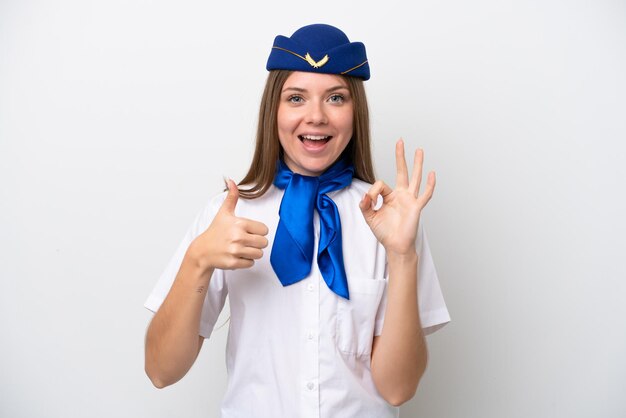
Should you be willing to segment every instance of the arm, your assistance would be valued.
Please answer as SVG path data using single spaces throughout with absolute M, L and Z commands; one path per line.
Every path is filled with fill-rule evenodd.
M 374 338 L 372 350 L 371 369 L 374 382 L 381 396 L 392 405 L 399 406 L 413 397 L 427 364 L 427 348 L 421 325 L 417 295 L 417 273 L 418 259 L 415 244 L 421 211 L 431 198 L 435 184 L 434 172 L 429 174 L 425 192 L 418 197 L 422 171 L 423 153 L 420 149 L 416 151 L 412 177 L 409 182 L 403 142 L 399 140 L 396 145 L 397 179 L 394 191 L 381 181 L 376 182 L 366 194 L 360 204 L 363 216 L 377 238 L 386 249 L 389 269 L 388 299 L 383 329 L 381 335 Z M 383 204 L 378 210 L 374 210 L 374 203 L 380 194 L 383 199 Z
M 391 405 L 398 406 L 412 398 L 416 392 L 418 384 L 425 370 L 427 362 L 427 351 L 426 342 L 422 331 L 417 300 L 417 283 L 416 276 L 418 259 L 416 254 L 405 256 L 389 256 L 389 267 L 390 275 L 388 291 L 388 300 L 383 329 L 381 335 L 374 337 L 371 365 L 373 378 L 379 392 Z
M 148 328 L 145 344 L 145 370 L 150 379 L 156 387 L 162 388 L 178 381 L 186 374 L 196 360 L 204 338 L 199 335 L 199 331 L 202 309 L 214 268 L 227 269 L 250 268 L 263 254 L 262 250 L 268 243 L 264 236 L 269 232 L 263 223 L 236 217 L 234 212 L 238 198 L 238 189 L 231 179 L 228 183 L 229 192 L 222 206 L 206 231 L 199 235 L 190 245 L 184 257 L 177 275 L 167 296 L 153 318 Z
M 188 250 L 184 258 L 180 269 L 169 293 L 150 323 L 146 336 L 145 347 L 145 371 L 156 388 L 163 388 L 180 380 L 188 371 L 194 363 L 201 348 L 204 338 L 198 335 L 201 313 L 204 300 L 213 269 L 203 270 L 194 259 L 193 252 Z

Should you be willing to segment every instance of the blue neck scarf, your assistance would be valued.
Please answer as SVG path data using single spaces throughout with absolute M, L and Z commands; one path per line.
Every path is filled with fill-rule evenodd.
M 320 222 L 320 235 L 317 258 L 318 267 L 328 287 L 339 296 L 349 299 L 348 284 L 343 261 L 341 225 L 338 209 L 327 193 L 341 189 L 351 184 L 354 170 L 353 166 L 344 157 L 332 165 L 319 177 L 304 176 L 292 172 L 283 161 L 279 160 L 274 185 L 280 189 L 285 189 L 279 212 L 280 217 L 271 253 L 270 262 L 281 283 L 285 286 L 295 283 L 307 277 L 311 270 L 314 248 L 314 234 L 313 217 L 314 209 L 318 211 Z

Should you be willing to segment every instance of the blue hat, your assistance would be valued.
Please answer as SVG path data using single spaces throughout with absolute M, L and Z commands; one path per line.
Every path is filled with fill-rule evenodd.
M 350 42 L 347 36 L 340 29 L 324 24 L 313 24 L 298 29 L 290 38 L 280 35 L 276 36 L 266 67 L 268 71 L 278 69 L 319 73 L 346 75 L 359 77 L 367 81 L 370 77 L 370 72 L 364 44 L 360 42 Z

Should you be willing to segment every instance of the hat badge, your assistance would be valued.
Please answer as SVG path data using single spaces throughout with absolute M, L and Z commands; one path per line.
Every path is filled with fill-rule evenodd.
M 307 52 L 304 58 L 313 68 L 319 68 L 326 64 L 328 62 L 329 58 L 327 54 L 320 60 L 319 61 L 315 61 L 308 52 Z

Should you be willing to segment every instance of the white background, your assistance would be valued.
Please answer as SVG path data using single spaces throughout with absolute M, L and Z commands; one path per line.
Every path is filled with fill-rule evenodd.
M 207 1 L 72 0 L 42 1 L 0 0 L 0 417 L 216 417 L 225 386 L 224 348 L 227 326 L 213 333 L 189 375 L 171 388 L 155 390 L 143 373 L 143 337 L 151 314 L 141 306 L 189 224 L 210 196 L 221 189 L 223 174 L 240 180 L 250 161 L 265 64 L 275 34 L 288 35 L 304 24 L 323 22 L 339 26 L 353 39 L 366 43 L 373 77 L 368 83 L 377 176 L 393 183 L 393 142 L 402 135 L 411 148 L 424 147 L 427 169 L 437 171 L 438 188 L 423 217 L 453 322 L 429 338 L 430 364 L 416 397 L 402 408 L 401 417 L 456 418 L 626 417 L 626 221 L 626 145 L 626 5 L 624 1 L 521 1 L 315 2 L 211 3 Z

